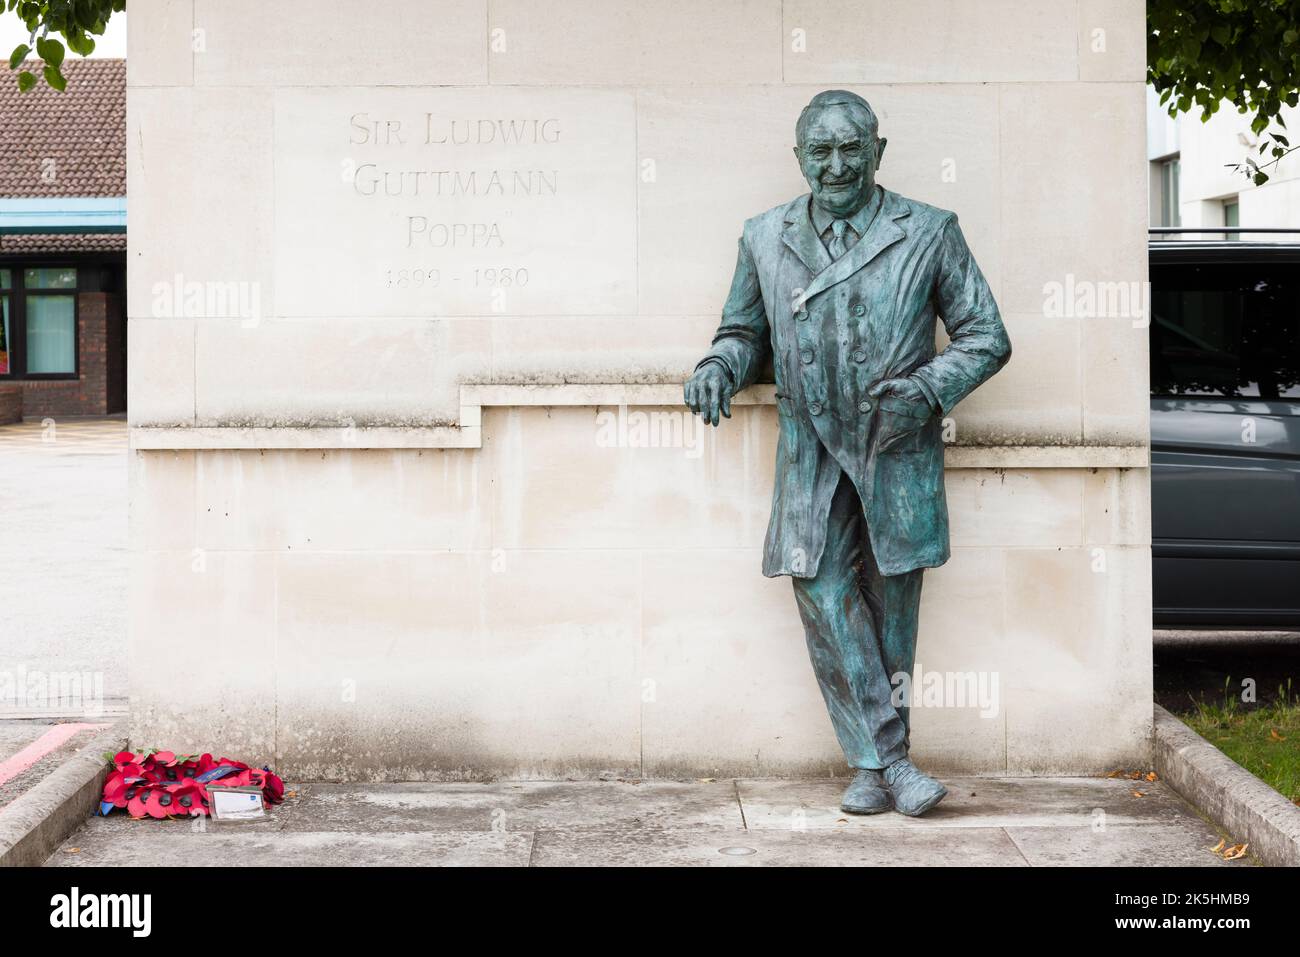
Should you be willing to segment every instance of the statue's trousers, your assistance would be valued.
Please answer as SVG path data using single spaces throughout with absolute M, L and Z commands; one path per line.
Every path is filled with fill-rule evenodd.
M 829 513 L 825 550 L 814 578 L 793 578 L 794 591 L 806 634 L 811 661 L 841 748 L 851 768 L 883 768 L 908 755 L 909 715 L 901 690 L 896 707 L 894 676 L 907 675 L 901 687 L 909 690 L 914 661 L 923 568 L 892 576 L 882 576 L 876 566 L 858 493 L 849 478 L 842 474 Z

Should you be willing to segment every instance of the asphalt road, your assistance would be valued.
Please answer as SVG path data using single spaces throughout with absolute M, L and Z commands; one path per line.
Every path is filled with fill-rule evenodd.
M 127 592 L 127 435 L 125 419 L 58 420 L 51 426 L 38 421 L 0 427 L 0 719 L 60 716 L 81 720 L 122 711 L 127 697 L 126 628 Z
M 1189 711 L 1196 700 L 1222 704 L 1227 690 L 1240 699 L 1245 678 L 1253 680 L 1257 706 L 1277 699 L 1279 687 L 1285 690 L 1289 680 L 1291 697 L 1300 696 L 1300 632 L 1260 630 L 1221 631 L 1217 630 L 1179 629 L 1156 631 L 1154 641 L 1154 684 L 1156 701 L 1174 713 Z

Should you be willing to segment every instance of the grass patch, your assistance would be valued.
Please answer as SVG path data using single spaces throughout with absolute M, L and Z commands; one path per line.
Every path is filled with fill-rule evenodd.
M 1245 708 L 1237 697 L 1228 693 L 1226 682 L 1223 704 L 1197 702 L 1194 712 L 1181 716 L 1190 727 L 1232 759 L 1295 803 L 1300 804 L 1300 697 L 1293 694 L 1289 682 L 1285 688 L 1280 688 L 1276 700 L 1258 708 Z

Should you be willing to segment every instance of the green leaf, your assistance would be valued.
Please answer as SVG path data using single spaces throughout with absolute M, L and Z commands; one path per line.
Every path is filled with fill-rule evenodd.
M 26 92 L 32 89 L 36 85 L 37 79 L 35 75 L 27 71 L 23 71 L 18 74 L 17 81 L 18 87 L 21 92 Z
M 93 51 L 95 44 L 93 39 L 80 30 L 70 30 L 66 36 L 68 48 L 73 52 L 83 56 L 87 56 Z
M 21 44 L 12 51 L 9 60 L 9 66 L 11 70 L 17 69 L 19 65 L 27 56 L 31 52 L 31 48 L 25 44 Z
M 44 78 L 49 86 L 61 92 L 66 89 L 67 82 L 57 67 L 50 65 L 46 65 L 43 71 Z
M 38 38 L 36 45 L 38 55 L 57 71 L 64 60 L 65 54 L 64 46 L 59 40 L 50 38 Z
M 1261 171 L 1256 171 L 1253 178 L 1254 185 L 1261 186 L 1269 181 L 1269 176 Z

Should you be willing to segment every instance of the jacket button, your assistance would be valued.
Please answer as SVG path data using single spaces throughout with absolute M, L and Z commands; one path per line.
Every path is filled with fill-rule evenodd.
M 807 365 L 812 363 L 814 358 L 814 354 L 812 350 L 803 350 L 800 354 L 800 358 L 803 364 Z
M 852 307 L 853 316 L 860 317 L 865 316 L 866 312 L 866 308 L 865 305 L 859 302 L 854 304 Z
M 810 414 L 815 415 L 821 414 L 823 408 L 821 404 L 817 402 L 813 402 L 808 406 Z
M 871 411 L 872 407 L 872 403 L 868 400 L 864 399 L 858 403 L 858 408 L 861 413 L 867 413 Z
M 809 316 L 807 310 L 801 309 L 795 314 L 795 318 L 800 321 L 806 321 Z
M 859 349 L 853 351 L 852 356 L 853 361 L 860 363 L 865 362 L 867 356 L 864 350 Z

